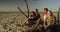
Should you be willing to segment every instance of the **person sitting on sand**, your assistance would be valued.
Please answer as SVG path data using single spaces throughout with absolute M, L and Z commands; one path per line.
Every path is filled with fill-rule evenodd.
M 36 14 L 34 18 L 33 17 L 34 22 L 32 23 L 36 24 L 37 20 L 40 18 L 40 14 L 38 13 L 38 9 L 34 9 L 36 10 L 35 13 Z
M 29 18 L 26 19 L 25 22 L 26 25 L 32 25 L 34 21 L 34 16 L 35 18 L 36 14 L 33 10 L 32 13 L 29 17 Z
M 40 18 L 40 14 L 38 13 L 38 9 L 36 9 L 36 12 L 32 11 L 32 13 L 30 17 L 25 21 L 27 21 L 26 24 L 27 22 L 30 26 L 30 23 L 32 25 L 36 24 L 36 21 Z
M 38 20 L 40 18 L 40 14 L 38 13 L 38 9 L 34 9 L 37 11 L 31 13 L 34 13 L 30 15 L 34 16 L 29 18 L 31 18 L 35 20 Z
M 54 29 L 54 32 L 55 32 L 55 28 L 54 25 L 55 27 L 56 22 L 56 18 L 53 14 L 52 11 L 48 11 L 47 14 L 46 20 L 44 22 L 44 28 L 45 30 L 50 29 L 53 31 Z M 50 28 L 52 28 L 53 26 L 53 29 Z
M 35 14 L 36 12 L 35 20 L 38 20 L 40 18 L 40 14 L 38 13 L 38 9 L 34 9 L 36 10 Z
M 45 19 L 47 16 L 47 12 L 49 11 L 48 8 L 44 8 L 44 10 L 42 14 L 43 21 L 44 19 L 45 21 Z

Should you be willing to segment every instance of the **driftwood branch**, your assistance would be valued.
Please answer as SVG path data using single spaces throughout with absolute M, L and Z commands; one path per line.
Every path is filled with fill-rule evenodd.
M 20 6 L 17 7 L 18 9 L 22 14 L 28 18 L 28 16 L 18 7 Z
M 23 0 L 25 1 L 28 13 L 28 18 L 29 16 L 29 9 L 28 5 L 27 0 Z
M 57 18 L 58 16 L 57 20 L 59 25 L 59 17 L 60 7 L 59 8 L 59 9 L 57 13 Z

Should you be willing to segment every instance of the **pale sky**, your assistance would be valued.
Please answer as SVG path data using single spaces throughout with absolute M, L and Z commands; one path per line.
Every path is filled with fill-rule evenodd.
M 39 11 L 43 11 L 44 8 L 48 8 L 50 10 L 56 12 L 54 11 L 58 11 L 58 7 L 60 6 L 60 0 L 27 0 L 29 8 L 30 11 L 34 11 L 37 7 L 39 10 Z M 19 10 L 18 11 L 17 6 L 19 6 L 23 11 L 27 11 L 27 10 L 24 0 L 0 0 L 0 12 L 18 12 Z

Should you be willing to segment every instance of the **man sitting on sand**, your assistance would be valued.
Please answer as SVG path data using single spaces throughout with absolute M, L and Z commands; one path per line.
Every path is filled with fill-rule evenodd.
M 38 13 L 38 9 L 34 9 L 36 10 L 35 14 L 36 12 L 36 15 L 34 19 L 37 20 L 40 18 L 40 14 Z
M 44 22 L 44 29 L 46 30 L 51 28 L 51 27 L 55 28 L 53 27 L 56 23 L 56 17 L 51 13 L 53 12 L 49 11 L 47 13 L 47 17 L 45 21 Z

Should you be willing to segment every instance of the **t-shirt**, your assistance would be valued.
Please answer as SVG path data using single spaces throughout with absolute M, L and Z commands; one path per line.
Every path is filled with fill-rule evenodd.
M 38 12 L 37 14 L 34 18 L 34 20 L 38 20 L 40 18 L 40 14 Z
M 36 23 L 39 18 L 40 18 L 40 14 L 38 13 L 36 16 L 31 19 L 28 19 L 29 23 L 33 23 L 31 22 Z

